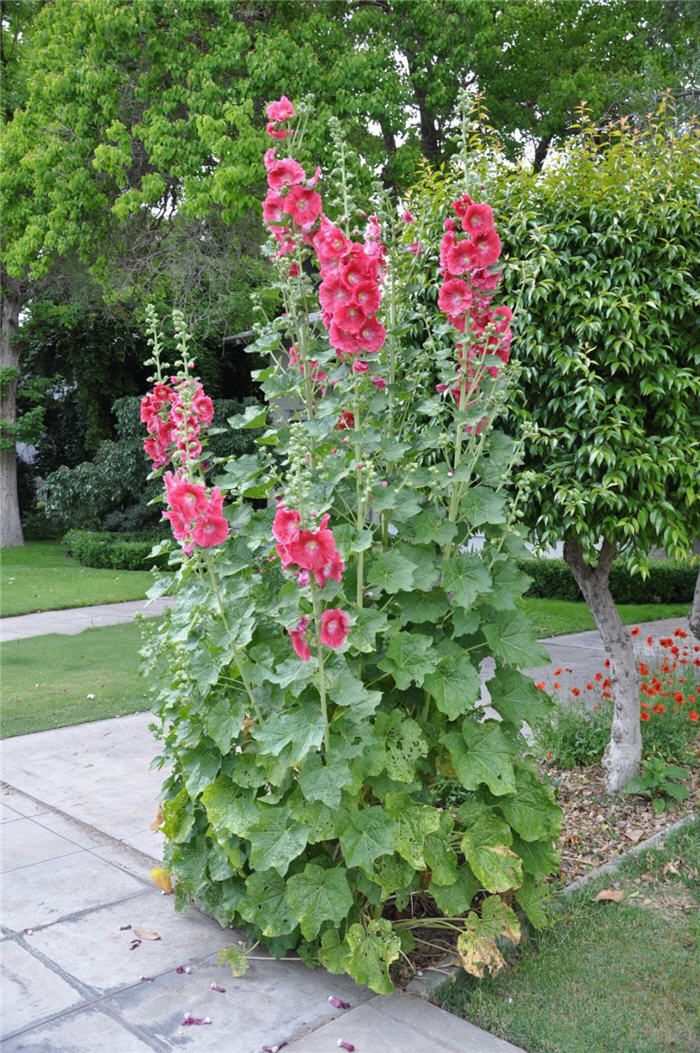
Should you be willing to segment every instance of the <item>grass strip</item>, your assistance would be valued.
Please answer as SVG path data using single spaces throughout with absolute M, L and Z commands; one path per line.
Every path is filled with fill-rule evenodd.
M 582 891 L 558 897 L 558 924 L 524 943 L 518 958 L 497 976 L 481 981 L 463 975 L 439 990 L 436 1000 L 446 1009 L 532 1053 L 666 1053 L 671 1050 L 700 1051 L 700 1022 L 698 992 L 700 949 L 700 819 L 696 819 L 668 837 L 664 845 L 628 858 L 617 872 L 603 876 Z M 625 893 L 622 902 L 593 902 L 596 892 L 612 886 Z
M 28 542 L 24 547 L 3 549 L 0 562 L 0 616 L 20 615 L 35 612 L 142 599 L 153 581 L 150 571 L 119 571 L 84 567 L 67 555 L 59 542 Z
M 5 738 L 58 727 L 103 719 L 147 710 L 146 682 L 139 675 L 139 650 L 141 646 L 141 630 L 136 622 L 102 628 L 88 629 L 76 635 L 53 634 L 6 642 L 0 645 L 0 659 L 2 667 L 0 722 L 0 737 Z
M 594 630 L 596 625 L 585 603 L 552 599 L 532 598 L 526 597 L 517 601 L 519 607 L 536 625 L 538 638 Z M 624 625 L 633 625 L 663 619 L 677 619 L 687 617 L 689 609 L 688 604 L 671 604 L 652 603 L 643 605 L 633 604 L 621 604 L 616 606 Z

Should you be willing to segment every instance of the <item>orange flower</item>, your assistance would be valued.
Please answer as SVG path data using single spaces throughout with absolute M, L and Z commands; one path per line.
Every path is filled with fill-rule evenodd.
M 553 671 L 553 674 L 555 677 L 561 675 L 562 671 L 564 670 L 560 667 Z
M 631 637 L 632 636 L 636 636 L 640 634 L 640 630 L 639 626 L 635 626 L 630 632 Z
M 695 710 L 691 710 L 688 714 L 689 719 L 693 722 L 697 722 L 699 718 L 698 714 Z
M 599 682 L 603 680 L 603 675 L 601 672 L 597 672 L 595 675 L 594 679 Z
M 653 712 L 659 714 L 667 712 L 666 708 L 663 704 L 659 703 L 652 707 Z
M 654 640 L 653 636 L 649 636 L 646 638 L 646 642 L 648 646 L 652 646 L 654 642 Z
M 537 690 L 544 690 L 545 686 L 545 682 L 540 682 L 535 685 Z
M 608 658 L 606 658 L 604 664 L 605 668 L 609 669 L 611 664 L 610 659 Z
M 649 670 L 648 666 L 644 663 L 640 662 L 639 665 L 639 671 L 641 675 L 645 676 L 649 675 Z
M 571 689 L 571 692 L 574 697 L 579 697 L 581 691 L 577 688 L 575 687 Z
M 643 711 L 640 715 L 640 720 L 642 721 L 646 721 L 650 720 L 650 714 L 647 712 Z
M 593 690 L 594 686 L 593 683 L 589 682 L 587 683 L 586 684 L 586 689 L 589 690 Z
M 679 705 L 683 705 L 685 701 L 684 695 L 680 692 L 676 692 L 673 697 L 674 701 Z
M 562 687 L 561 686 L 560 682 L 556 681 L 554 681 L 553 685 L 554 689 L 558 690 Z

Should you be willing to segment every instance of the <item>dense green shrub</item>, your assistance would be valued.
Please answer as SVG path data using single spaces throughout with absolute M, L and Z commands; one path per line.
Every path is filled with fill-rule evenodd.
M 65 535 L 63 542 L 69 554 L 85 567 L 131 570 L 146 570 L 156 566 L 160 568 L 167 566 L 167 554 L 162 554 L 152 558 L 150 554 L 158 538 L 155 534 L 151 539 L 133 535 L 81 530 L 71 530 Z
M 690 563 L 666 559 L 652 560 L 647 578 L 631 573 L 622 561 L 614 561 L 610 575 L 611 594 L 616 603 L 683 603 L 692 601 L 698 568 Z M 567 564 L 561 559 L 534 558 L 520 563 L 520 567 L 534 580 L 525 595 L 534 597 L 553 598 L 570 601 L 582 600 L 580 591 Z

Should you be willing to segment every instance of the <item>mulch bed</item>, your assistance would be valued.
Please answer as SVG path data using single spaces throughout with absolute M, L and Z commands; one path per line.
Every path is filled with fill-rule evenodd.
M 560 839 L 561 864 L 556 884 L 565 885 L 584 876 L 592 870 L 625 854 L 632 847 L 670 826 L 691 813 L 700 814 L 700 767 L 687 767 L 689 796 L 683 804 L 675 804 L 659 816 L 655 815 L 651 800 L 635 795 L 610 795 L 605 792 L 603 768 L 597 765 L 565 771 L 547 762 L 541 770 L 553 781 L 564 814 L 563 827 Z

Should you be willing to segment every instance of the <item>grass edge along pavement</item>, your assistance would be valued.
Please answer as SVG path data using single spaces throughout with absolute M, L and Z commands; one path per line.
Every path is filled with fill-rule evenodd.
M 504 971 L 481 982 L 462 974 L 431 994 L 432 1001 L 482 1028 L 533 1053 L 664 1053 L 668 1050 L 700 1051 L 698 968 L 700 940 L 700 818 L 695 814 L 648 842 L 557 894 L 555 901 L 557 919 L 553 927 L 526 940 Z M 597 901 L 600 891 L 607 895 Z
M 143 599 L 153 582 L 152 572 L 87 568 L 68 556 L 60 542 L 27 542 L 24 547 L 0 550 L 0 611 L 2 617 L 16 616 L 41 611 L 67 609 L 106 603 Z

